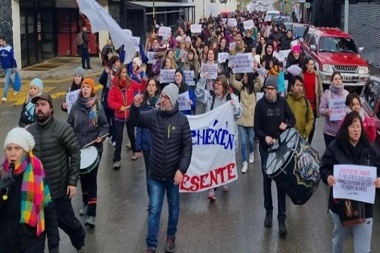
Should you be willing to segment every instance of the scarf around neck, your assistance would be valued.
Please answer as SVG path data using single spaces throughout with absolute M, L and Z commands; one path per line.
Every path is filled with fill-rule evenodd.
M 78 99 L 78 103 L 83 106 L 86 110 L 89 110 L 89 127 L 94 127 L 97 125 L 98 117 L 99 104 L 96 96 L 88 98 L 80 97 Z
M 25 101 L 26 104 L 25 109 L 25 114 L 27 117 L 29 121 L 34 122 L 35 120 L 35 104 L 31 102 L 32 98 L 34 98 L 29 95 L 28 95 Z M 41 95 L 41 93 L 40 92 L 37 96 Z
M 21 190 L 21 212 L 20 223 L 24 223 L 36 228 L 36 235 L 39 236 L 45 231 L 45 225 L 44 208 L 52 201 L 51 199 L 50 190 L 46 182 L 44 169 L 40 160 L 34 156 L 31 150 L 29 154 L 25 155 L 17 165 L 16 163 L 13 173 L 15 175 L 19 175 L 23 174 Z M 9 170 L 9 163 L 7 159 L 3 163 L 3 168 L 7 173 Z
M 332 84 L 331 84 L 329 88 L 329 89 L 331 92 L 340 96 L 343 94 L 344 87 L 345 86 L 341 85 L 338 87 L 337 87 Z

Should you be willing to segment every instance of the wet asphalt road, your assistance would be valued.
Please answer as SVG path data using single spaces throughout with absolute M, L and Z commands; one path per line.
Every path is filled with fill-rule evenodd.
M 248 174 L 242 175 L 239 171 L 239 179 L 231 184 L 229 194 L 218 190 L 216 194 L 217 199 L 214 204 L 209 204 L 206 192 L 194 194 L 181 194 L 181 210 L 177 236 L 177 253 L 190 253 L 194 252 L 205 253 L 299 253 L 303 252 L 318 253 L 332 252 L 332 224 L 327 209 L 328 188 L 322 182 L 318 189 L 309 202 L 302 206 L 294 206 L 288 197 L 287 204 L 287 224 L 289 233 L 286 239 L 279 237 L 277 220 L 275 216 L 272 228 L 264 228 L 263 223 L 265 212 L 263 206 L 262 177 L 258 146 L 256 146 L 255 163 L 249 165 Z M 98 175 L 98 206 L 95 229 L 85 228 L 87 235 L 86 239 L 87 253 L 134 253 L 145 252 L 145 242 L 148 212 L 146 211 L 148 200 L 146 191 L 144 163 L 142 157 L 133 163 L 130 159 L 131 152 L 123 148 L 122 155 L 122 166 L 119 172 L 112 169 L 112 159 L 113 149 L 110 143 L 106 143 Z M 0 108 L 0 138 L 2 146 L 7 132 L 17 124 L 21 107 L 4 106 Z M 374 218 L 372 252 L 380 252 L 380 207 L 378 203 L 380 198 L 378 193 L 374 214 Z M 166 236 L 167 208 L 165 203 L 162 215 L 159 239 L 159 247 L 157 252 L 163 252 Z M 322 134 L 322 126 L 323 120 L 319 118 L 313 146 L 323 155 L 324 145 Z M 71 246 L 69 238 L 61 231 L 60 253 L 73 253 L 77 251 Z M 54 101 L 55 117 L 62 119 L 67 119 L 65 113 L 61 112 L 59 106 L 63 98 Z M 73 206 L 77 214 L 81 205 L 80 189 L 78 195 L 73 198 Z M 274 215 L 277 215 L 277 209 L 275 185 L 273 183 Z M 347 253 L 353 253 L 351 239 L 347 245 Z M 241 157 L 240 152 L 237 156 L 237 166 L 241 169 Z M 84 223 L 84 217 L 78 218 Z M 2 152 L 0 157 L 5 156 Z

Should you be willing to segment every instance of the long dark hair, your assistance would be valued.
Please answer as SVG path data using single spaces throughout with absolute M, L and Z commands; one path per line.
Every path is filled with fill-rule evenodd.
M 313 59 L 311 58 L 306 58 L 304 65 L 302 67 L 303 72 L 307 71 L 307 66 L 311 60 L 312 61 L 315 63 Z M 314 70 L 316 70 L 316 68 L 314 65 Z
M 146 88 L 143 95 L 143 103 L 146 104 L 147 104 L 147 99 L 148 101 L 149 95 L 147 89 L 149 83 L 152 79 L 154 81 L 157 89 L 155 93 L 155 95 L 156 97 L 159 93 L 160 95 L 160 86 L 158 81 L 153 77 L 149 78 L 146 84 Z
M 243 89 L 247 89 L 249 94 L 255 93 L 254 92 L 254 87 L 255 77 L 254 73 L 246 73 L 247 77 L 247 83 L 244 83 L 243 81 L 244 77 L 242 80 L 243 85 Z
M 336 140 L 339 145 L 346 147 L 350 144 L 350 140 L 348 130 L 349 126 L 352 125 L 355 120 L 359 120 L 361 127 L 361 133 L 359 141 L 360 142 L 367 146 L 369 145 L 369 141 L 364 131 L 362 120 L 358 112 L 356 111 L 352 111 L 346 115 L 336 135 Z

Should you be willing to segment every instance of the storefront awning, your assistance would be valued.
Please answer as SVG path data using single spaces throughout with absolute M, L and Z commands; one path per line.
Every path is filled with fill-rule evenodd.
M 171 2 L 156 2 L 155 0 L 155 8 L 166 7 L 177 7 L 181 8 L 186 7 L 196 7 L 194 6 L 196 5 L 187 3 Z M 132 2 L 127 2 L 128 4 L 132 4 L 132 5 L 144 7 L 153 8 L 153 2 L 151 1 L 134 1 Z

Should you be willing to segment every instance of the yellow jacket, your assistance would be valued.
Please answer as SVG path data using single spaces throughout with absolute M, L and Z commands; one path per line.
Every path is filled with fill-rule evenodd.
M 295 127 L 306 140 L 308 138 L 313 127 L 314 115 L 311 106 L 310 102 L 308 101 L 304 95 L 296 95 L 292 92 L 290 92 L 287 96 L 287 101 L 296 119 L 296 123 Z

